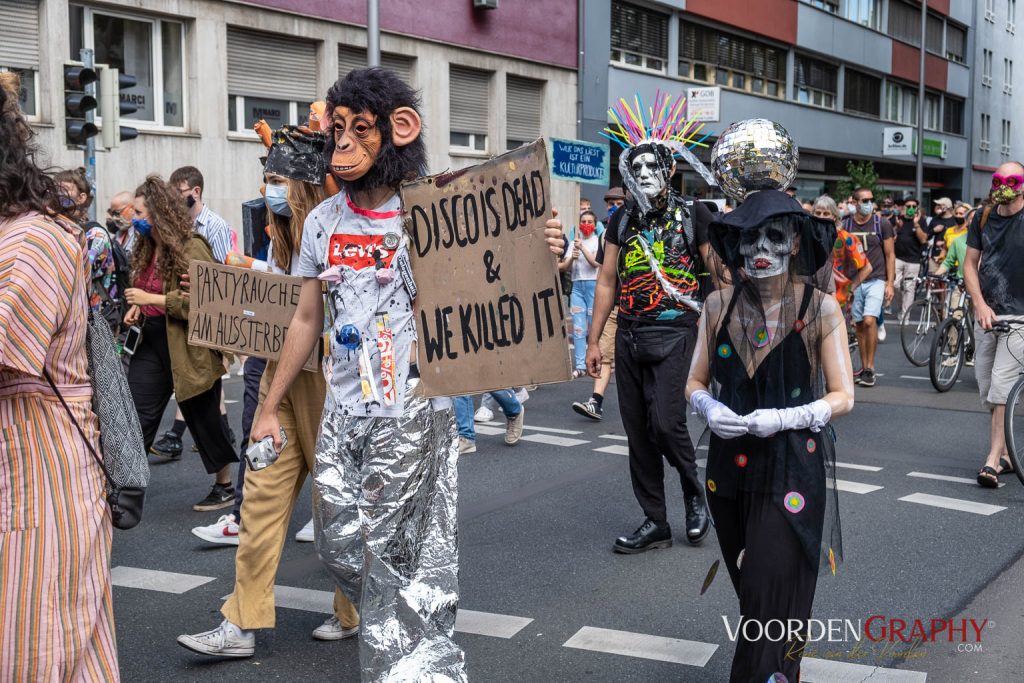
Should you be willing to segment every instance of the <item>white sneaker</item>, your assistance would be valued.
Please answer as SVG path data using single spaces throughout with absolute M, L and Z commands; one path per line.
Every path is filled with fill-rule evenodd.
M 213 525 L 196 527 L 191 530 L 192 534 L 210 543 L 218 544 L 233 545 L 237 546 L 239 543 L 239 527 L 233 514 L 223 515 Z
M 312 518 L 306 525 L 295 534 L 295 540 L 298 542 L 314 542 L 314 523 Z
M 493 411 L 485 406 L 481 405 L 474 415 L 474 422 L 482 423 L 491 421 L 494 417 Z
M 515 395 L 517 399 L 521 403 L 525 403 L 529 399 L 530 395 L 529 391 L 526 387 L 521 387 L 516 390 Z
M 351 637 L 357 635 L 359 631 L 359 625 L 349 628 L 343 628 L 339 620 L 336 616 L 333 615 L 311 633 L 314 639 L 325 641 L 335 641 Z
M 177 638 L 177 642 L 184 647 L 195 652 L 212 656 L 233 657 L 249 657 L 254 654 L 255 646 L 255 634 L 251 631 L 244 631 L 225 619 L 216 629 L 193 635 L 181 635 Z
M 887 335 L 885 327 L 885 324 L 881 324 L 883 325 L 878 326 L 878 340 L 880 343 L 885 341 Z

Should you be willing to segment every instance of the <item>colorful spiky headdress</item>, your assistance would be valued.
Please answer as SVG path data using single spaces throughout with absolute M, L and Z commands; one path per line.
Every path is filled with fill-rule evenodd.
M 686 97 L 675 99 L 667 93 L 658 90 L 652 107 L 646 108 L 639 94 L 635 94 L 633 104 L 621 97 L 609 111 L 609 116 L 613 123 L 600 134 L 617 143 L 625 150 L 644 145 L 659 145 L 668 149 L 672 156 L 684 160 L 712 186 L 718 185 L 710 172 L 691 151 L 693 147 L 708 147 L 704 141 L 712 134 L 702 132 L 704 124 L 689 117 Z M 644 213 L 651 210 L 649 199 L 641 192 L 629 166 L 630 155 L 624 153 L 620 155 L 619 169 L 625 185 Z

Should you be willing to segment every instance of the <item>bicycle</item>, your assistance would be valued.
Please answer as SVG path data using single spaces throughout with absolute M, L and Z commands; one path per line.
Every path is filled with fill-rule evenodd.
M 955 284 L 959 297 L 949 316 L 939 327 L 931 346 L 929 357 L 929 377 L 934 388 L 940 392 L 949 391 L 955 384 L 966 361 L 973 360 L 975 344 L 973 326 L 973 316 L 970 304 L 970 296 L 961 282 L 954 275 L 946 277 L 951 286 Z
M 900 323 L 900 342 L 905 355 L 912 366 L 923 367 L 929 363 L 931 347 L 937 330 L 948 309 L 947 301 L 949 288 L 943 278 L 930 275 L 915 278 L 916 292 L 924 286 L 923 294 L 915 299 L 902 317 Z
M 1008 394 L 1005 410 L 1004 423 L 1004 431 L 1007 454 L 1018 478 L 1024 485 L 1024 427 L 1024 359 L 1016 358 L 1021 365 L 1020 375 Z M 992 325 L 991 334 L 1022 334 L 1022 326 L 1012 327 L 1008 321 L 997 321 Z

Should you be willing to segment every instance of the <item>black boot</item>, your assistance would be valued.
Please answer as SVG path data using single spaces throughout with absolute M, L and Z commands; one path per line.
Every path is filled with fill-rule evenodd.
M 687 531 L 686 532 L 688 542 L 693 545 L 699 545 L 709 532 L 711 524 L 704 500 L 702 495 L 695 495 L 691 496 L 685 496 L 686 518 Z
M 666 548 L 671 547 L 672 543 L 671 529 L 667 523 L 660 525 L 648 518 L 632 535 L 620 537 L 614 543 L 613 550 L 618 553 L 631 554 L 641 553 L 654 548 Z

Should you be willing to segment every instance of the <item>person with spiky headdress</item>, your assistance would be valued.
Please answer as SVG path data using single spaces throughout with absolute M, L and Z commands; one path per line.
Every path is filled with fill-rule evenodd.
M 617 126 L 605 130 L 605 135 L 623 147 L 618 168 L 630 197 L 626 204 L 612 215 L 606 231 L 605 253 L 598 279 L 586 357 L 587 372 L 595 378 L 600 376 L 602 356 L 599 346 L 601 332 L 616 303 L 618 325 L 615 350 L 619 409 L 628 439 L 632 488 L 646 518 L 634 533 L 617 538 L 613 546 L 614 551 L 631 554 L 672 545 L 665 498 L 663 457 L 678 471 L 686 507 L 686 539 L 695 546 L 705 538 L 710 527 L 697 470 L 694 447 L 686 428 L 686 404 L 681 392 L 692 354 L 709 251 L 707 229 L 712 213 L 701 203 L 676 193 L 669 185 L 679 156 L 713 184 L 712 177 L 689 149 L 703 142 L 699 125 L 687 119 L 685 98 L 676 100 L 659 92 L 650 110 L 637 97 L 632 105 L 623 99 L 609 112 Z

